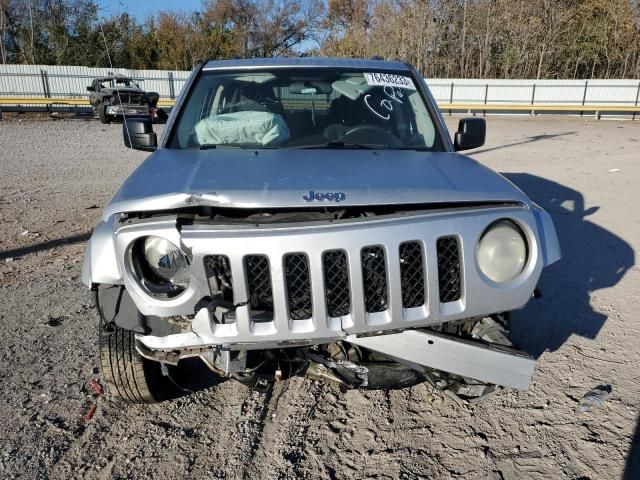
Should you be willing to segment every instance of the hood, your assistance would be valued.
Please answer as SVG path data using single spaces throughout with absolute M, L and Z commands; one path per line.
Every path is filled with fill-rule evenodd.
M 123 184 L 103 213 L 105 220 L 114 213 L 137 211 L 153 211 L 200 205 L 243 208 L 303 208 L 325 206 L 351 206 L 459 202 L 519 202 L 531 204 L 527 196 L 503 177 L 468 157 L 456 153 L 385 150 L 305 149 L 242 149 L 221 148 L 210 150 L 159 149 L 137 168 Z
M 142 94 L 146 93 L 142 90 L 134 87 L 122 87 L 120 88 L 108 88 L 102 89 L 102 91 L 113 94 L 116 94 L 116 92 L 123 93 L 131 94 L 133 93 L 138 94 Z

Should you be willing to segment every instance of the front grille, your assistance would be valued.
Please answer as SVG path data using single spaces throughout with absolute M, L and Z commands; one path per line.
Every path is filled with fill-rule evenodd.
M 249 301 L 252 309 L 273 311 L 273 299 L 270 270 L 268 258 L 263 255 L 250 255 L 245 257 L 245 270 L 247 277 L 247 283 L 249 295 Z
M 311 282 L 308 259 L 306 255 L 301 253 L 287 254 L 284 259 L 286 284 L 289 310 L 290 316 L 292 320 L 300 320 L 312 318 L 312 311 Z
M 334 250 L 323 253 L 323 263 L 325 286 L 325 292 L 328 316 L 332 317 L 338 317 L 348 315 L 351 308 L 348 266 L 346 253 L 339 250 Z
M 455 237 L 444 237 L 437 240 L 438 273 L 439 277 L 439 287 L 440 303 L 446 303 L 456 301 L 460 299 L 461 295 L 460 256 L 458 241 Z
M 322 273 L 324 277 L 324 299 L 315 299 L 326 302 L 328 316 L 334 318 L 350 315 L 352 308 L 351 272 L 347 253 L 342 250 L 328 250 L 322 254 Z M 313 317 L 312 273 L 307 253 L 286 253 L 282 258 L 288 317 L 292 320 L 305 320 Z M 355 300 L 363 301 L 366 313 L 384 312 L 389 309 L 389 290 L 386 253 L 382 246 L 368 246 L 361 249 L 362 297 Z M 426 284 L 426 268 L 423 245 L 418 240 L 400 243 L 398 256 L 400 276 L 400 285 L 392 287 L 400 289 L 403 308 L 415 308 L 425 305 L 427 301 Z M 274 308 L 273 292 L 269 260 L 266 255 L 247 255 L 244 260 L 249 300 L 253 318 L 268 319 Z M 440 302 L 450 302 L 460 299 L 460 257 L 457 239 L 445 236 L 437 241 Z M 220 289 L 232 291 L 228 258 L 220 256 L 209 256 L 207 265 L 210 281 L 217 280 Z
M 400 260 L 401 286 L 403 308 L 413 308 L 421 306 L 425 304 L 425 282 L 423 257 L 421 244 L 418 242 L 408 242 L 400 245 L 400 250 L 399 254 Z
M 137 93 L 132 93 L 120 92 L 119 95 L 116 95 L 116 104 L 120 104 L 120 101 L 123 105 L 140 106 L 144 106 L 148 103 L 147 99 L 144 95 Z
M 387 295 L 387 287 L 386 266 L 384 250 L 380 247 L 366 247 L 361 250 L 361 255 L 365 308 L 367 312 L 372 313 L 386 311 L 388 303 Z

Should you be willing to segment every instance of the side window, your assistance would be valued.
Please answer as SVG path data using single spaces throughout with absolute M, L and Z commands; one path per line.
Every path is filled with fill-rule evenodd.
M 210 90 L 208 90 L 203 102 L 202 110 L 198 118 L 200 120 L 207 117 L 214 116 L 221 113 L 221 108 L 224 104 L 226 100 L 224 96 L 225 89 L 224 84 L 214 85 Z
M 435 140 L 435 127 L 427 109 L 418 92 L 414 90 L 408 97 L 414 111 L 417 130 L 422 135 L 424 142 L 424 146 L 429 147 L 433 147 Z

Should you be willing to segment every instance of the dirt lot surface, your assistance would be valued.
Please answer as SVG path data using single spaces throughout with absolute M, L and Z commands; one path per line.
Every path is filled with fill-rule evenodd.
M 333 386 L 300 379 L 279 383 L 267 394 L 252 392 L 232 380 L 211 385 L 192 396 L 153 406 L 126 406 L 95 395 L 88 381 L 98 377 L 96 314 L 79 279 L 84 244 L 104 205 L 124 178 L 147 156 L 122 147 L 120 126 L 81 120 L 0 120 L 0 478 L 412 478 L 569 479 L 640 478 L 640 436 L 637 425 L 640 409 L 640 273 L 635 254 L 640 248 L 640 123 L 547 117 L 534 119 L 488 118 L 488 144 L 473 155 L 477 160 L 503 173 L 551 213 L 559 231 L 564 260 L 545 271 L 540 286 L 544 296 L 514 315 L 514 339 L 538 359 L 533 385 L 527 393 L 505 390 L 475 406 L 462 405 L 424 385 L 397 391 L 340 391 Z M 582 414 L 577 410 L 579 399 L 590 389 L 602 383 L 612 385 L 613 393 L 603 406 Z M 84 419 L 95 402 L 98 406 L 92 419 Z

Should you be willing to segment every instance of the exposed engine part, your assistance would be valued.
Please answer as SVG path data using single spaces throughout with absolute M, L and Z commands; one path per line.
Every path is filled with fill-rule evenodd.
M 228 257 L 220 255 L 208 256 L 205 259 L 205 267 L 207 270 L 207 276 L 209 280 L 211 292 L 220 292 L 223 299 L 230 302 L 233 301 L 233 288 L 230 263 Z
M 202 309 L 206 309 L 215 320 L 217 323 L 222 324 L 229 323 L 229 317 L 237 308 L 247 304 L 243 303 L 236 304 L 223 298 L 221 292 L 213 297 L 203 297 L 196 305 L 195 312 L 198 312 Z
M 311 362 L 308 367 L 306 371 L 305 376 L 311 379 L 315 380 L 326 381 L 341 385 L 345 385 L 344 381 L 335 374 L 329 368 L 322 364 Z
M 420 214 L 440 210 L 451 210 L 462 209 L 466 211 L 488 207 L 519 206 L 519 202 L 450 202 L 434 203 L 424 204 L 370 205 L 364 207 L 352 206 L 346 207 L 328 206 L 303 208 L 282 208 L 260 209 L 230 208 L 206 206 L 191 206 L 168 210 L 160 210 L 153 212 L 137 212 L 133 211 L 123 214 L 120 219 L 122 223 L 162 216 L 176 215 L 179 224 L 190 224 L 196 222 L 202 222 L 208 224 L 231 225 L 260 225 L 287 224 L 325 221 L 330 222 L 362 218 L 362 219 L 379 216 Z
M 310 351 L 303 350 L 303 355 L 313 361 L 331 369 L 339 375 L 347 384 L 362 387 L 367 387 L 369 383 L 368 368 L 364 365 L 360 364 L 356 364 L 347 360 L 338 360 L 336 361 L 328 359 Z
M 200 357 L 209 368 L 220 375 L 233 377 L 250 387 L 260 390 L 267 389 L 273 382 L 299 375 L 340 385 L 341 389 L 387 389 L 404 388 L 426 381 L 435 388 L 444 391 L 458 402 L 476 402 L 499 390 L 499 385 L 526 388 L 533 370 L 533 360 L 514 348 L 508 337 L 509 319 L 505 314 L 464 322 L 455 322 L 442 326 L 439 333 L 432 330 L 413 330 L 392 334 L 355 338 L 350 336 L 347 341 L 315 346 L 253 351 L 231 351 L 223 349 L 207 349 L 179 352 L 150 352 L 139 343 L 138 351 L 147 358 L 175 365 L 181 358 Z M 235 307 L 219 297 L 205 300 L 219 321 L 225 321 L 224 316 Z
M 212 351 L 205 355 L 201 355 L 200 357 L 209 368 L 215 372 L 227 375 L 231 373 L 245 372 L 247 368 L 247 351 L 237 351 L 231 352 L 227 350 L 221 350 L 216 352 Z

